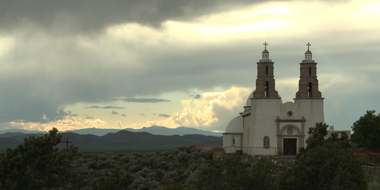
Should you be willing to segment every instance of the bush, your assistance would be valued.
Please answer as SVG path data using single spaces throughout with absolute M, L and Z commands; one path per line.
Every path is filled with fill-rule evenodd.
M 93 184 L 93 189 L 105 189 L 120 190 L 127 189 L 134 180 L 133 176 L 128 173 L 125 173 L 120 170 L 120 168 L 116 168 L 110 172 L 112 173 L 110 174 L 106 173 L 105 175 L 100 178 L 97 182 Z
M 230 155 L 223 158 L 224 159 L 213 160 L 208 163 L 207 167 L 201 166 L 200 171 L 200 175 L 192 176 L 199 170 L 197 170 L 190 176 L 186 182 L 187 184 L 192 182 L 197 184 L 197 189 L 232 189 L 230 190 L 239 189 L 245 190 L 243 189 L 261 190 L 270 189 L 274 188 L 274 179 L 271 171 L 273 167 L 276 167 L 272 162 L 266 159 L 261 160 L 251 168 L 249 166 L 250 162 L 244 160 L 242 156 L 238 155 Z
M 132 165 L 131 166 L 130 165 L 128 169 L 131 173 L 132 172 L 134 173 L 139 171 L 143 168 L 139 165 Z
M 145 167 L 146 168 L 144 168 L 138 172 L 136 172 L 136 175 L 138 175 L 144 178 L 148 178 L 146 177 L 151 173 L 151 169 L 150 171 L 149 169 Z
M 186 152 L 184 151 L 182 151 L 178 153 L 177 156 L 178 160 L 181 162 L 186 162 L 190 159 L 190 155 Z
M 173 183 L 180 178 L 179 177 L 179 176 L 177 172 L 175 171 L 171 171 L 167 172 L 164 176 L 162 180 L 165 182 L 163 183 L 170 184 L 168 183 Z

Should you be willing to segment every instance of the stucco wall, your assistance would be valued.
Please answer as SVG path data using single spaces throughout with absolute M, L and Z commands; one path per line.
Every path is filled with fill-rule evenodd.
M 237 149 L 238 150 L 241 150 L 242 146 L 242 136 L 244 135 L 235 133 L 236 134 L 228 133 L 224 133 L 223 136 L 223 146 L 225 153 L 235 153 Z M 235 144 L 233 144 L 233 140 L 231 139 L 235 139 Z
M 309 128 L 317 126 L 316 125 L 316 123 L 320 123 L 320 122 L 324 123 L 324 112 L 323 99 L 295 99 L 295 103 L 300 105 L 300 113 L 305 119 L 305 134 L 304 143 L 306 143 L 306 140 L 309 136 L 307 132 L 309 131 Z
M 276 152 L 275 148 L 277 147 L 276 132 L 277 130 L 276 121 L 275 121 L 280 112 L 280 107 L 282 103 L 282 99 L 251 99 L 251 116 L 249 126 L 245 126 L 250 128 L 249 134 L 250 138 L 245 141 L 243 145 L 246 147 L 252 147 L 249 151 L 250 154 L 255 154 L 268 155 L 273 154 Z M 270 144 L 269 148 L 264 148 L 264 139 L 265 135 L 269 137 L 269 144 Z

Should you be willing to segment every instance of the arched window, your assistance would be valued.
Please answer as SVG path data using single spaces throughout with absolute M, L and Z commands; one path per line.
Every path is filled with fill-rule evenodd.
M 311 76 L 311 66 L 309 66 L 309 76 Z
M 270 143 L 269 138 L 268 136 L 265 136 L 263 140 L 264 149 L 265 147 L 266 149 L 270 147 Z
M 269 97 L 269 82 L 266 82 L 265 85 L 265 97 Z
M 232 145 L 235 145 L 235 139 L 236 138 L 232 137 Z
M 268 66 L 266 66 L 266 75 L 268 75 Z
M 308 97 L 312 97 L 312 84 L 313 83 L 309 82 L 308 87 Z

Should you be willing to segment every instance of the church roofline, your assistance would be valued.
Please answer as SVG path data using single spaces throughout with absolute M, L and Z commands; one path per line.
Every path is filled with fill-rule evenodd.
M 312 100 L 321 100 L 326 99 L 324 97 L 318 98 L 313 98 L 308 97 L 304 98 L 293 98 L 293 100 L 303 99 Z

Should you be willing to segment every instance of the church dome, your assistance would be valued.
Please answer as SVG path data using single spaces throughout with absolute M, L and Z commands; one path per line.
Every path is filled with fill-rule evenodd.
M 309 50 L 308 50 L 304 53 L 307 54 L 311 54 L 313 53 Z
M 251 106 L 251 98 L 253 98 L 253 95 L 256 90 L 253 90 L 249 96 L 248 97 L 246 102 L 246 106 Z
M 269 53 L 266 49 L 261 53 Z
M 238 117 L 233 118 L 229 123 L 226 128 L 225 134 L 226 133 L 243 133 L 243 124 L 241 116 L 236 116 Z

